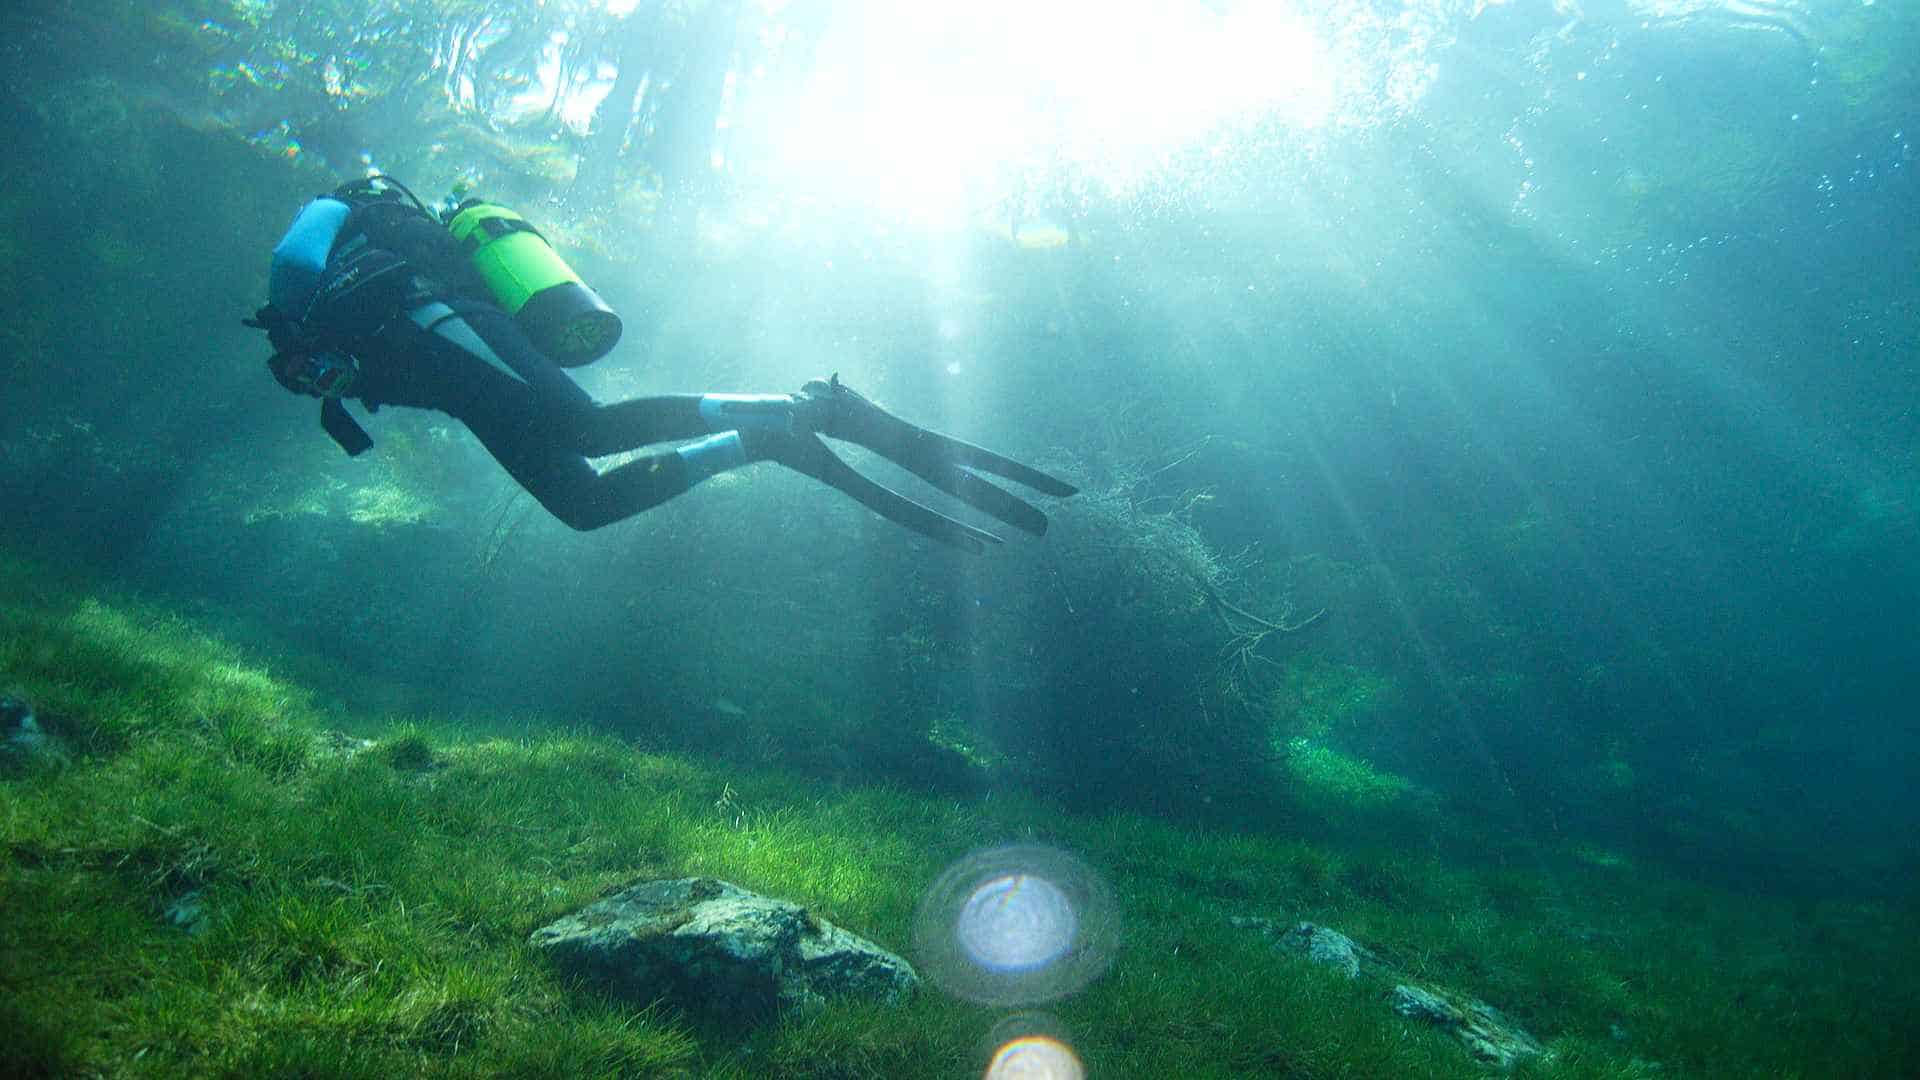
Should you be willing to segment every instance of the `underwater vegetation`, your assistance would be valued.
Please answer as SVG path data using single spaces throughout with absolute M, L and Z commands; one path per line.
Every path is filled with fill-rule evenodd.
M 1418 60 L 1389 124 L 1209 131 L 1122 185 L 1046 149 L 949 229 L 777 163 L 805 126 L 780 106 L 850 48 L 828 2 L 83 0 L 0 11 L 0 263 L 0 567 L 0 1076 L 978 1076 L 1012 1020 L 1052 1034 L 1099 1077 L 1478 1076 L 1503 1057 L 1460 1032 L 1512 1025 L 1517 1077 L 1920 1075 L 1914 700 L 1920 699 L 1920 452 L 1911 409 L 1920 324 L 1911 189 L 1920 7 L 1895 4 L 1657 4 L 1674 16 L 1607 23 L 1599 5 L 1469 4 L 1445 34 L 1356 5 L 1291 5 Z M 265 342 L 237 321 L 260 304 L 267 253 L 302 200 L 377 167 L 433 196 L 470 188 L 521 206 L 627 321 L 621 351 L 580 376 L 601 400 L 680 390 L 775 391 L 839 370 L 902 416 L 1021 454 L 1083 489 L 1049 509 L 1047 536 L 963 560 L 770 467 L 730 474 L 597 537 L 566 531 L 445 416 L 383 409 L 374 453 L 348 460 L 264 371 Z M 660 936 L 708 918 L 694 904 L 751 889 L 801 938 L 846 931 L 926 969 L 922 913 L 954 868 L 1009 847 L 1072 853 L 1109 930 L 1083 983 L 1014 1017 L 929 972 L 914 996 L 718 1016 L 688 996 L 577 976 L 533 943 L 543 927 L 597 921 L 618 898 L 670 893 Z M 1100 42 L 1012 32 L 1033 76 L 1070 86 Z M 1124 126 L 1182 117 L 1179 78 L 1154 70 Z M 893 120 L 878 139 L 902 158 L 940 151 Z M 1078 140 L 1041 94 L 1010 96 Z M 1196 18 L 1289 6 L 1205 2 Z M 1261 53 L 1256 73 L 1318 69 Z
M 1906 688 L 1874 685 L 1820 726 L 1826 746 L 1780 737 L 1788 716 L 1825 717 L 1824 659 L 1800 643 L 1905 624 L 1826 603 L 1862 573 L 1899 578 L 1917 460 L 1896 408 L 1859 427 L 1886 476 L 1805 479 L 1771 470 L 1752 508 L 1697 496 L 1727 425 L 1692 419 L 1707 404 L 1659 378 L 1727 335 L 1578 276 L 1565 299 L 1521 285 L 1565 261 L 1453 188 L 1356 208 L 1343 175 L 1406 168 L 1433 182 L 1453 164 L 1407 152 L 1420 138 L 1467 153 L 1494 133 L 1475 123 L 1395 132 L 1257 194 L 1287 212 L 1339 204 L 1501 252 L 1467 278 L 1502 300 L 1460 377 L 1382 369 L 1381 354 L 1431 352 L 1467 303 L 1422 274 L 1455 277 L 1445 258 L 1365 235 L 1221 228 L 1176 205 L 1127 223 L 1118 206 L 1081 205 L 1076 243 L 1035 253 L 980 241 L 995 271 L 960 317 L 935 308 L 914 243 L 839 236 L 825 249 L 864 270 L 796 300 L 768 284 L 818 262 L 796 223 L 771 212 L 722 223 L 778 257 L 676 250 L 647 213 L 615 222 L 591 199 L 555 202 L 545 159 L 511 146 L 490 157 L 470 141 L 591 142 L 621 199 L 661 145 L 606 134 L 672 129 L 697 96 L 636 97 L 628 126 L 505 115 L 537 41 L 590 5 L 392 4 L 336 42 L 328 28 L 354 8 L 90 3 L 44 26 L 8 78 L 16 146 L 0 201 L 0 249 L 43 272 L 0 280 L 11 410 L 0 422 L 0 499 L 29 508 L 10 541 L 166 589 L 182 607 L 340 664 L 336 688 L 369 673 L 405 703 L 552 708 L 604 729 L 838 779 L 881 775 L 962 792 L 992 781 L 1095 804 L 1251 819 L 1361 768 L 1541 831 L 1578 827 L 1636 855 L 1770 879 L 1784 845 L 1803 880 L 1864 871 L 1793 798 L 1755 798 L 1873 740 L 1853 735 Z M 774 480 L 742 476 L 634 523 L 632 542 L 589 546 L 556 534 L 445 418 L 382 414 L 375 459 L 342 459 L 261 373 L 260 342 L 232 322 L 259 302 L 255 272 L 297 200 L 366 165 L 338 127 L 384 133 L 382 166 L 453 180 L 466 160 L 585 246 L 611 297 L 657 340 L 609 385 L 753 384 L 754 349 L 837 364 L 849 341 L 885 338 L 887 356 L 938 347 L 947 320 L 989 327 L 962 359 L 990 373 L 1010 405 L 992 421 L 1086 475 L 1088 496 L 1064 504 L 1048 548 L 972 569 L 925 558 Z M 1580 398 L 1608 399 L 1602 375 L 1626 370 L 1618 447 L 1665 448 L 1628 484 L 1499 402 L 1496 422 L 1575 465 L 1537 485 L 1566 497 L 1508 490 L 1444 448 L 1481 439 L 1438 406 L 1501 379 L 1494 346 L 1550 353 Z M 1601 224 L 1662 234 L 1703 204 L 1745 208 L 1779 185 L 1778 145 L 1734 123 L 1699 134 L 1673 77 L 1653 108 L 1630 112 L 1640 205 Z M 1884 5 L 1825 23 L 1850 93 L 1905 86 L 1909 71 L 1882 47 L 1912 27 Z M 1672 539 L 1695 512 L 1702 534 L 1741 536 L 1797 569 L 1798 596 L 1770 596 L 1748 553 L 1701 554 Z M 1821 355 L 1830 327 L 1763 326 L 1725 344 L 1766 371 L 1779 355 Z M 939 368 L 869 359 L 893 406 L 919 414 L 950 388 Z M 1330 693 L 1295 684 L 1307 670 L 1382 686 L 1358 723 L 1312 731 Z M 644 72 L 690 59 L 717 4 L 672 5 Z M 523 26 L 456 59 L 432 59 L 443 32 L 468 39 L 508 6 Z M 107 57 L 180 56 L 126 77 L 72 63 L 92 34 Z M 1892 370 L 1914 339 L 1911 308 L 1878 350 L 1848 371 Z M 1223 603 L 1285 624 L 1327 611 L 1295 634 L 1231 628 Z M 291 157 L 251 139 L 279 122 L 320 133 Z M 1797 679 L 1789 704 L 1721 659 Z M 1346 526 L 1386 520 L 1403 539 L 1369 551 Z M 657 636 L 681 647 L 626 659 L 601 645 Z M 629 715 L 640 691 L 684 705 L 668 718 Z M 765 542 L 768 535 L 830 536 L 839 553 Z M 148 297 L 176 289 L 199 298 L 191 311 L 155 310 Z M 1311 456 L 1362 462 L 1315 485 Z M 476 642 L 527 661 L 465 666 Z M 1618 527 L 1620 551 L 1599 559 L 1579 546 Z M 594 40 L 604 50 L 643 36 L 630 26 Z M 701 292 L 669 293 L 660 282 L 691 273 Z M 1765 629 L 1784 605 L 1800 634 Z M 1898 857 L 1862 875 L 1898 881 Z M 1549 294 L 1537 311 L 1503 294 Z M 872 618 L 836 618 L 855 597 Z M 720 694 L 713 675 L 751 671 Z M 1887 92 L 1858 106 L 1883 119 Z
M 994 1012 L 923 991 L 906 1006 L 833 1004 L 747 1025 L 622 1000 L 557 973 L 527 943 L 532 929 L 635 880 L 704 874 L 784 898 L 885 945 L 907 949 L 916 901 L 944 862 L 983 844 L 1019 835 L 1078 851 L 1112 888 L 1124 929 L 1108 974 L 1050 1010 L 1093 1076 L 1474 1075 L 1481 1069 L 1450 1039 L 1382 1006 L 1385 985 L 1322 968 L 1276 948 L 1249 924 L 1305 919 L 1343 929 L 1401 975 L 1492 1001 L 1548 1051 L 1515 1074 L 1546 1077 L 1895 1075 L 1917 1064 L 1904 1022 L 1918 1004 L 1904 971 L 1920 938 L 1913 909 L 1885 901 L 1780 901 L 1689 882 L 1583 848 L 1487 841 L 1470 861 L 1359 841 L 1309 842 L 1278 832 L 1209 832 L 1129 813 L 1077 812 L 1026 797 L 952 800 L 889 786 L 847 786 L 656 752 L 536 717 L 370 716 L 327 710 L 297 684 L 161 608 L 56 582 L 39 566 L 5 562 L 0 657 L 10 703 L 27 703 L 60 754 L 7 752 L 0 801 L 0 1070 L 12 1075 L 958 1076 L 977 1073 Z M 1375 799 L 1379 778 L 1345 776 L 1323 798 Z

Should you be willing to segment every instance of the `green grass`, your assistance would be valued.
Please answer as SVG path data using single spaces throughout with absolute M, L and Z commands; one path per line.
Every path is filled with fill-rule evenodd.
M 1416 976 L 1487 999 L 1530 1028 L 1556 1055 L 1518 1072 L 1543 1077 L 1902 1075 L 1920 1067 L 1909 1035 L 1920 926 L 1911 909 L 1867 903 L 1771 901 L 1648 876 L 1584 850 L 1506 852 L 1507 865 L 1457 865 L 1426 853 L 1201 832 L 1134 815 L 1076 816 L 1018 797 L 955 802 L 888 788 L 831 788 L 775 773 L 745 773 L 528 720 L 514 728 L 447 717 L 365 718 L 350 725 L 374 747 L 341 751 L 308 694 L 167 614 L 61 587 L 0 562 L 0 690 L 34 701 L 44 725 L 75 746 L 69 762 L 14 769 L 0 785 L 0 1075 L 941 1077 L 977 1075 L 1000 1012 L 950 1000 L 931 989 L 900 1010 L 845 1003 L 752 1028 L 612 1000 L 558 976 L 525 945 L 530 930 L 636 878 L 707 874 L 789 899 L 903 953 L 919 893 L 951 859 L 988 842 L 1031 839 L 1072 849 L 1108 876 L 1125 923 L 1113 970 L 1084 992 L 1048 1006 L 1096 1076 L 1471 1076 L 1479 1072 L 1449 1040 L 1391 1016 L 1376 982 L 1352 982 L 1276 954 L 1229 915 L 1306 918 L 1341 928 Z M 163 917 L 168 904 L 197 893 L 206 918 L 191 934 Z

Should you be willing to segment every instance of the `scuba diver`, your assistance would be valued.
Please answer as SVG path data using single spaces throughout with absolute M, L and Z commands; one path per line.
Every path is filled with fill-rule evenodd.
M 514 479 L 560 521 L 583 532 L 611 524 L 673 498 L 710 476 L 758 461 L 772 461 L 833 486 L 890 520 L 964 550 L 978 552 L 1002 539 L 887 489 L 853 470 L 819 439 L 824 436 L 864 445 L 974 508 L 1034 535 L 1045 533 L 1044 512 L 976 474 L 989 473 L 1056 497 L 1073 496 L 1076 487 L 986 449 L 909 424 L 833 378 L 809 381 L 795 394 L 672 394 L 599 404 L 563 371 L 606 355 L 620 336 L 621 321 L 521 216 L 496 204 L 470 198 L 437 214 L 392 178 L 373 175 L 308 202 L 273 251 L 267 302 L 246 325 L 267 331 L 273 347 L 269 370 L 288 391 L 320 398 L 322 426 L 350 456 L 368 450 L 373 441 L 341 404 L 352 397 L 374 412 L 385 404 L 439 410 L 464 423 Z M 684 442 L 601 472 L 588 460 L 668 441 Z

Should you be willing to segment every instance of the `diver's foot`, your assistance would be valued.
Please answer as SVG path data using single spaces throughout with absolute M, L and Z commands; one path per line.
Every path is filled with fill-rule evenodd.
M 822 467 L 818 461 L 825 448 L 809 430 L 791 431 L 741 429 L 737 434 L 746 460 L 750 462 L 771 461 L 808 475 L 817 475 Z
M 806 382 L 796 396 L 796 425 L 804 424 L 808 429 L 831 437 L 863 443 L 886 432 L 885 423 L 904 426 L 902 422 L 858 392 L 840 382 L 836 374 L 827 379 L 814 379 Z

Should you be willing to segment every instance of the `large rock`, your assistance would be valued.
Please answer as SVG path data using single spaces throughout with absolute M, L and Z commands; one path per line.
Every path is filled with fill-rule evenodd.
M 1543 1054 L 1543 1048 L 1533 1037 L 1493 1007 L 1475 999 L 1459 997 L 1408 984 L 1393 987 L 1390 997 L 1392 1008 L 1402 1016 L 1435 1024 L 1459 1040 L 1477 1060 L 1503 1068 L 1511 1068 L 1519 1059 Z
M 853 996 L 900 1004 L 913 994 L 920 980 L 904 960 L 785 901 L 758 895 L 713 878 L 691 878 L 640 883 L 534 932 L 530 941 L 563 969 L 588 978 L 637 1001 L 667 1000 L 695 1012 L 766 1014 L 786 1008 L 812 1006 L 832 997 Z

